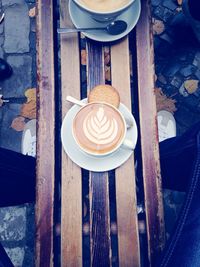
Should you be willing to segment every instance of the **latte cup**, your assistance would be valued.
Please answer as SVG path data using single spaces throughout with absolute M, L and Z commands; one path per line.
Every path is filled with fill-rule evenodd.
M 95 0 L 72 0 L 82 11 L 86 13 L 90 16 L 95 20 L 99 22 L 110 22 L 114 20 L 131 6 L 135 0 L 101 0 L 103 1 Z
M 123 115 L 118 109 L 111 105 L 107 103 L 101 102 L 93 102 L 87 104 L 81 108 L 76 114 L 73 120 L 72 125 L 72 134 L 75 141 L 79 148 L 84 152 L 93 156 L 106 156 L 111 154 L 118 150 L 121 146 L 126 149 L 134 150 L 135 144 L 130 140 L 126 138 L 127 130 L 127 125 Z

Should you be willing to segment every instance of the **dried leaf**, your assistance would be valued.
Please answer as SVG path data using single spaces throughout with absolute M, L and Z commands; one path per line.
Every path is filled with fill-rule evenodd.
M 107 81 L 111 81 L 111 71 L 109 66 L 105 66 L 105 78 Z
M 105 65 L 109 65 L 110 63 L 110 54 L 108 50 L 105 50 L 104 53 L 104 63 Z
M 29 12 L 29 17 L 31 17 L 31 18 L 35 17 L 36 13 L 36 8 L 34 7 L 30 9 Z
M 153 19 L 153 33 L 156 35 L 160 35 L 165 29 L 165 27 L 163 21 L 155 19 Z
M 162 92 L 161 88 L 157 88 L 155 89 L 156 101 L 157 111 L 164 110 L 166 110 L 172 113 L 173 113 L 177 110 L 175 104 L 176 102 L 177 101 L 173 99 L 168 97 Z
M 36 101 L 36 88 L 30 88 L 25 91 L 25 95 L 27 98 L 27 103 L 31 101 Z
M 23 131 L 26 123 L 25 122 L 25 118 L 20 116 L 18 117 L 17 117 L 12 121 L 11 128 L 12 128 L 17 131 Z
M 188 93 L 191 94 L 195 92 L 198 88 L 198 84 L 199 82 L 198 80 L 190 79 L 192 80 L 187 80 L 184 82 L 184 86 Z
M 86 65 L 87 60 L 86 59 L 86 51 L 87 50 L 83 49 L 81 51 L 81 63 L 82 65 Z
M 21 109 L 21 113 L 20 115 L 24 117 L 29 119 L 33 119 L 36 118 L 36 101 L 32 100 L 30 101 L 29 102 L 22 105 Z

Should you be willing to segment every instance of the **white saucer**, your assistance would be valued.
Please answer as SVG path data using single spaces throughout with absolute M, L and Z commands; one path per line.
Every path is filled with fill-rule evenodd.
M 114 35 L 114 36 L 109 34 L 105 31 L 101 30 L 87 32 L 83 32 L 84 35 L 91 39 L 98 41 L 105 42 L 109 42 L 118 40 L 127 35 L 135 26 L 139 18 L 141 10 L 141 5 L 140 0 L 135 0 L 133 4 L 121 15 L 117 17 L 117 19 L 126 21 L 128 26 L 127 27 L 126 31 L 118 35 Z M 102 27 L 108 23 L 106 23 L 98 22 L 93 19 L 89 15 L 85 13 L 71 0 L 69 2 L 69 13 L 72 21 L 76 28 L 85 27 Z
M 133 151 L 129 149 L 121 147 L 115 152 L 110 155 L 102 157 L 98 157 L 92 156 L 82 151 L 77 145 L 73 137 L 72 132 L 72 125 L 73 119 L 76 114 L 81 107 L 74 105 L 67 113 L 64 118 L 61 129 L 61 138 L 64 149 L 72 161 L 82 168 L 92 171 L 98 172 L 102 172 L 111 170 L 116 168 L 123 164 L 131 155 Z M 133 122 L 133 126 L 127 130 L 127 139 L 131 140 L 136 145 L 138 135 L 137 128 L 135 120 L 133 116 L 125 105 L 121 104 L 120 105 L 119 109 L 122 113 L 126 117 Z M 87 102 L 87 98 L 82 101 Z

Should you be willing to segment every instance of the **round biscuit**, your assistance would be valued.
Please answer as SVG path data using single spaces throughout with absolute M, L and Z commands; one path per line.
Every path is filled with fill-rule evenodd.
M 90 92 L 88 96 L 88 101 L 89 103 L 94 102 L 105 102 L 110 104 L 118 108 L 120 103 L 120 97 L 118 92 L 113 86 L 109 85 L 97 85 L 97 86 L 93 88 Z

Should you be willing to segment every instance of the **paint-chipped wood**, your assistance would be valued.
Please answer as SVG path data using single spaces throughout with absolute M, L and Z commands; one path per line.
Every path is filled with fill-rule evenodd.
M 55 157 L 54 159 L 55 151 L 54 128 L 55 120 L 54 116 L 55 111 L 54 96 L 54 58 L 53 25 L 53 0 L 38 0 L 37 3 L 37 76 L 38 80 L 37 97 L 38 116 L 37 133 L 37 153 L 37 169 L 36 207 L 36 261 L 35 265 L 40 267 L 45 266 L 53 267 L 53 222 L 54 200 L 54 174 L 55 172 L 54 167 Z
M 157 116 L 154 89 L 154 61 L 153 38 L 151 27 L 150 5 L 150 1 L 144 0 L 142 2 L 141 15 L 136 30 L 137 52 L 138 76 L 139 109 L 140 121 L 140 129 L 142 157 L 144 186 L 145 204 L 147 225 L 148 247 L 149 265 L 154 266 L 157 256 L 163 248 L 164 244 L 164 228 L 163 209 L 161 189 L 161 183 L 158 140 L 157 129 Z
M 95 172 L 90 172 L 90 236 L 91 266 L 95 267 L 98 266 L 111 266 L 111 252 L 110 229 L 109 201 L 108 178 L 108 172 L 102 172 L 101 173 Z M 102 46 L 100 43 L 92 42 L 88 41 L 87 45 L 88 57 L 88 67 L 87 71 L 88 75 L 88 90 L 90 90 L 96 85 L 105 83 L 104 71 L 103 54 Z
M 134 155 L 132 155 L 126 163 L 116 170 L 116 191 L 117 213 L 118 238 L 119 256 L 119 266 L 140 266 L 139 236 L 138 229 L 137 211 L 136 188 L 135 180 L 134 159 Z M 131 113 L 131 100 L 130 77 L 130 67 L 128 38 L 125 38 L 124 40 L 115 45 L 111 46 L 111 69 L 112 85 L 118 90 L 120 94 L 121 102 L 127 106 Z M 119 66 L 123 66 L 123 68 L 119 68 Z
M 61 194 L 61 266 L 64 267 L 72 267 L 70 266 L 78 267 L 82 266 L 82 184 L 81 169 L 71 161 L 62 148 L 62 165 L 61 177 L 62 183 Z M 66 102 L 66 96 L 70 95 L 80 100 L 80 67 L 79 48 L 78 35 L 76 34 L 61 35 L 61 85 L 62 119 L 63 119 L 68 110 L 72 107 L 72 104 Z M 68 0 L 60 0 L 60 26 L 63 27 L 72 26 L 69 16 L 68 9 Z M 67 132 L 66 137 L 67 139 Z

